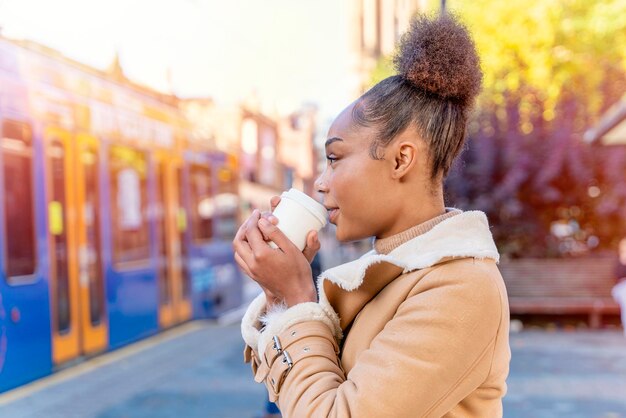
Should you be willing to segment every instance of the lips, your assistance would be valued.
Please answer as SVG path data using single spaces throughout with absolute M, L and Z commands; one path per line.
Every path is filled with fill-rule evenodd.
M 334 224 L 336 219 L 339 214 L 339 208 L 327 208 L 329 216 L 329 222 Z

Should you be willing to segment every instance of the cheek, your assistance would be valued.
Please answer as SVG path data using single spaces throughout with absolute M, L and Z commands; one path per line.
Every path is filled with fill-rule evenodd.
M 382 180 L 383 176 L 379 166 L 372 164 L 368 157 L 351 160 L 349 164 L 345 164 L 339 167 L 332 172 L 329 177 L 329 188 L 332 194 L 334 194 L 339 206 L 359 207 L 363 210 L 367 210 L 370 203 L 374 203 L 380 200 L 381 195 L 385 193 L 387 187 Z
M 352 231 L 359 234 L 368 232 L 361 229 L 367 229 L 375 223 L 375 217 L 380 210 L 381 203 L 381 199 L 380 195 L 382 191 L 378 181 L 362 169 L 345 170 L 345 171 L 334 177 L 333 182 L 334 197 L 343 215 L 343 226 L 348 228 Z
M 337 204 L 342 210 L 349 210 L 349 208 L 353 207 L 356 199 L 359 194 L 357 190 L 361 185 L 360 184 L 358 175 L 355 175 L 355 170 L 351 167 L 345 166 L 334 171 L 331 176 L 329 182 L 331 194 L 333 194 Z

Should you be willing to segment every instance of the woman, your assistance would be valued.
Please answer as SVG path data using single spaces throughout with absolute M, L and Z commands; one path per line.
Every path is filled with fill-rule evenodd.
M 326 143 L 328 166 L 316 182 L 340 242 L 374 237 L 374 249 L 357 260 L 322 272 L 318 285 L 319 299 L 311 282 L 309 262 L 320 246 L 315 232 L 309 233 L 303 254 L 276 228 L 276 220 L 256 212 L 242 225 L 233 243 L 237 262 L 265 291 L 251 303 L 242 321 L 246 360 L 251 362 L 256 381 L 265 383 L 285 418 L 324 417 L 501 417 L 510 357 L 508 338 L 509 316 L 505 286 L 496 265 L 499 257 L 483 212 L 445 208 L 442 183 L 453 161 L 463 147 L 467 117 L 482 80 L 476 49 L 465 27 L 453 17 L 446 15 L 432 18 L 418 17 L 402 40 L 395 62 L 399 73 L 380 82 L 344 110 L 331 125 Z M 280 248 L 270 249 L 265 240 L 274 241 Z

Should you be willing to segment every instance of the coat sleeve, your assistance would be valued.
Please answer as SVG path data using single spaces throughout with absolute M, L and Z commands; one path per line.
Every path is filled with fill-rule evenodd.
M 284 418 L 415 417 L 433 417 L 443 415 L 479 386 L 486 379 L 491 366 L 496 337 L 502 312 L 501 297 L 497 286 L 489 276 L 453 278 L 434 273 L 424 278 L 400 306 L 394 316 L 372 342 L 369 349 L 362 352 L 348 375 L 343 373 L 331 327 L 319 327 L 320 322 L 314 320 L 293 324 L 276 332 L 266 346 L 260 359 L 261 376 L 278 403 Z

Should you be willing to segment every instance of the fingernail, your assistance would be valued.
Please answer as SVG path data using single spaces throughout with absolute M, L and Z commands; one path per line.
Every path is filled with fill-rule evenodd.
M 278 223 L 278 218 L 276 216 L 270 215 L 268 218 L 269 221 L 276 224 Z
M 268 221 L 264 218 L 261 218 L 259 221 L 259 225 L 264 227 L 268 227 L 270 225 Z

